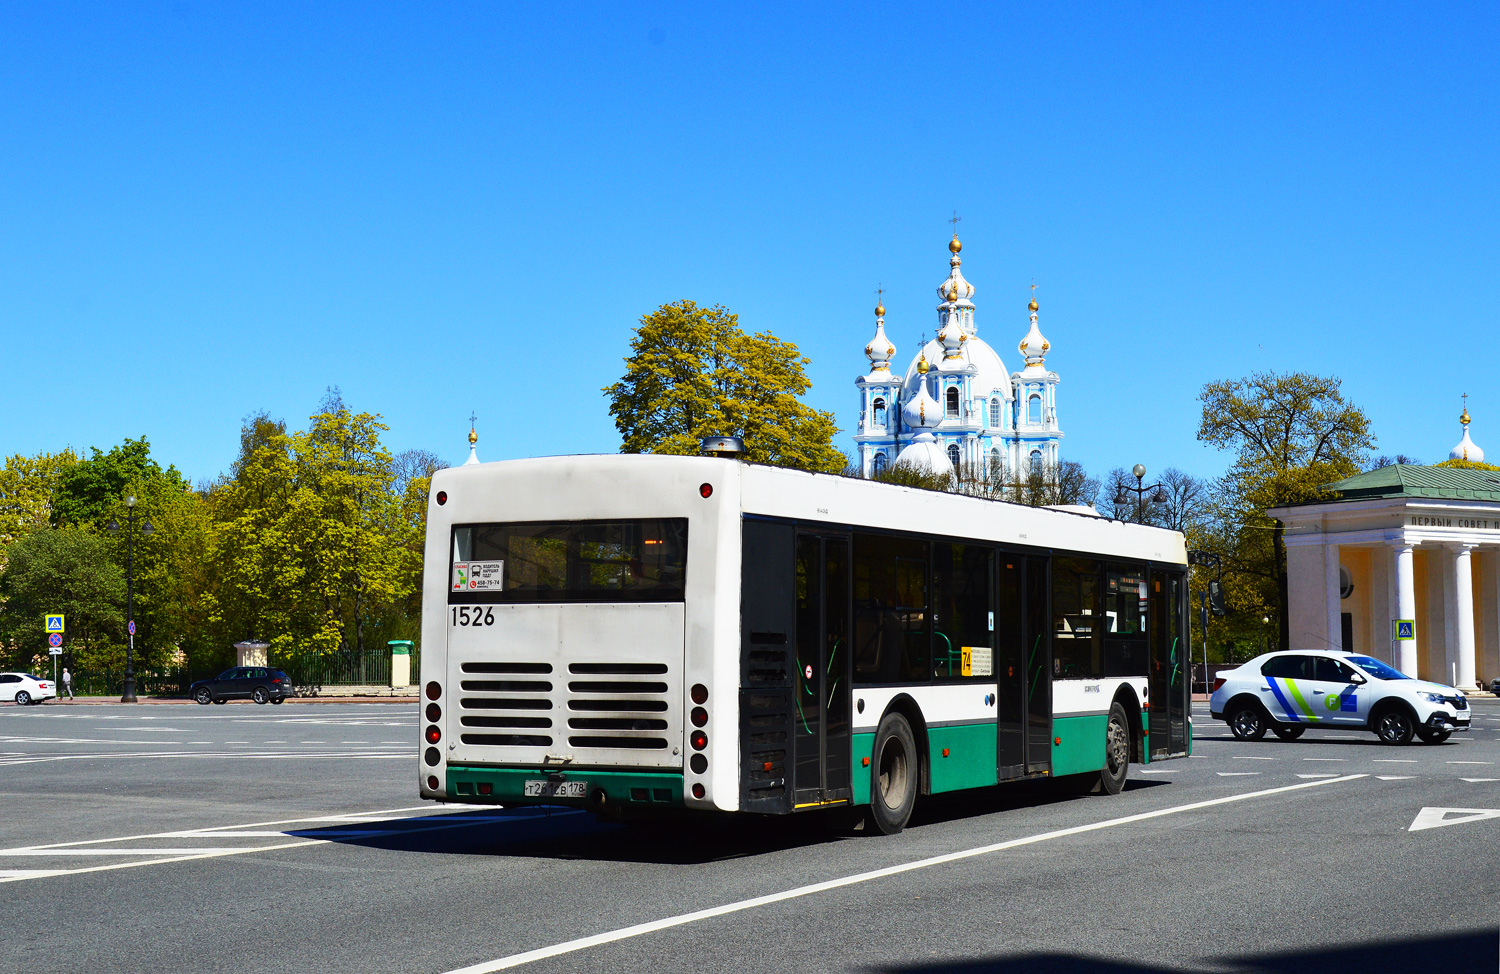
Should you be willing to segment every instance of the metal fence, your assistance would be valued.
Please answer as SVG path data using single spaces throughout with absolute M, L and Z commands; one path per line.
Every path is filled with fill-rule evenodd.
M 285 672 L 296 687 L 331 688 L 346 686 L 389 687 L 391 675 L 391 654 L 384 650 L 373 650 L 363 654 L 291 655 L 279 658 L 273 654 L 268 666 Z M 205 670 L 182 667 L 153 669 L 145 668 L 136 670 L 136 691 L 138 695 L 163 696 L 186 696 L 192 682 L 217 676 L 223 668 Z M 82 696 L 113 696 L 123 693 L 124 668 L 72 672 L 74 694 Z M 413 652 L 411 656 L 410 680 L 416 682 L 420 672 L 420 654 Z

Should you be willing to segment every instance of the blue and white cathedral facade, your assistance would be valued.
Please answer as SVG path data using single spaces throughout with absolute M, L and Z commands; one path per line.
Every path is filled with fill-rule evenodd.
M 1025 363 L 1019 371 L 1007 372 L 997 352 L 976 334 L 974 288 L 961 274 L 961 244 L 956 234 L 950 243 L 950 274 L 938 288 L 938 336 L 925 344 L 900 376 L 890 370 L 897 349 L 886 336 L 883 301 L 875 309 L 876 333 L 865 349 L 871 371 L 855 380 L 860 393 L 860 418 L 854 436 L 861 472 L 868 477 L 898 463 L 966 477 L 1001 480 L 1057 467 L 1062 433 L 1056 419 L 1056 390 L 1060 378 L 1044 364 L 1050 345 L 1038 327 L 1038 305 L 1034 296 L 1029 304 L 1030 328 L 1017 347 Z

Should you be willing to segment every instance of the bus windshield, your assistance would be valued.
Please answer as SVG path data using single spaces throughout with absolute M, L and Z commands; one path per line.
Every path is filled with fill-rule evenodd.
M 685 518 L 465 525 L 454 527 L 449 602 L 549 603 L 554 602 L 666 602 L 684 600 L 687 523 Z
M 1412 678 L 1377 659 L 1365 656 L 1349 656 L 1348 661 L 1355 663 L 1371 675 L 1383 680 L 1403 680 Z

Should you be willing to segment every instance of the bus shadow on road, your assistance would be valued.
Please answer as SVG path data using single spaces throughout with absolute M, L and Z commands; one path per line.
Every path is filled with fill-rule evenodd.
M 1216 970 L 1229 974 L 1323 974 L 1338 970 L 1418 971 L 1432 968 L 1436 958 L 1444 974 L 1493 974 L 1500 962 L 1500 940 L 1493 929 L 1413 939 L 1388 940 L 1356 945 L 1313 947 L 1247 955 L 1183 957 L 1181 970 Z M 1001 958 L 930 962 L 865 968 L 879 974 L 1134 974 L 1165 969 L 1159 964 L 1139 964 L 1126 961 L 1058 953 L 1032 953 Z
M 751 857 L 859 838 L 863 833 L 851 829 L 848 817 L 833 813 L 811 813 L 788 816 L 693 817 L 676 820 L 627 823 L 600 821 L 579 809 L 536 807 L 507 809 L 496 807 L 451 814 L 423 816 L 288 832 L 292 836 L 393 851 L 470 856 L 623 862 L 666 865 L 685 865 Z M 1091 799 L 1061 781 L 1032 781 L 923 798 L 907 828 L 913 830 L 994 814 Z M 1164 781 L 1128 781 L 1126 791 L 1164 786 Z

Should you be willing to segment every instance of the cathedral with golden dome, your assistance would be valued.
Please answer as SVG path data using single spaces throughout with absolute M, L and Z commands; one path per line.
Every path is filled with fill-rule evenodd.
M 1057 374 L 1046 367 L 1045 358 L 1052 346 L 1040 331 L 1034 289 L 1029 307 L 1030 327 L 1017 346 L 1023 365 L 1018 371 L 1007 371 L 998 353 L 977 334 L 973 286 L 961 273 L 961 244 L 956 231 L 950 243 L 950 273 L 939 286 L 937 337 L 924 343 L 903 373 L 897 375 L 890 366 L 898 351 L 887 336 L 883 300 L 875 308 L 876 333 L 864 349 L 871 368 L 855 380 L 860 394 L 860 415 L 854 438 L 859 466 L 864 476 L 872 476 L 898 464 L 977 480 L 1002 481 L 1057 468 L 1061 436 L 1056 413 Z

